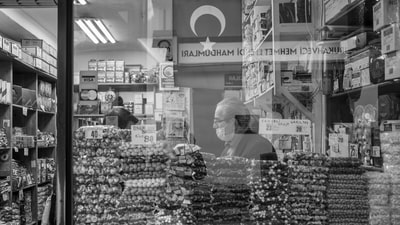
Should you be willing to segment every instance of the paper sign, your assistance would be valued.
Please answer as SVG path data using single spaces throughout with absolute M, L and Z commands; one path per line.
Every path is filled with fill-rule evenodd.
M 156 125 L 154 124 L 150 125 L 134 125 L 131 127 L 132 143 L 138 145 L 146 145 L 155 143 L 157 138 L 156 129 Z
M 259 134 L 276 134 L 297 135 L 311 135 L 311 121 L 307 120 L 302 120 L 280 119 L 275 119 L 261 118 L 259 121 Z
M 85 131 L 85 138 L 88 139 L 102 139 L 103 137 L 103 129 L 101 128 L 96 128 L 92 127 L 94 128 L 87 128 Z
M 171 92 L 167 93 L 164 93 L 163 98 L 163 102 L 164 106 L 163 109 L 167 110 L 171 110 L 184 111 L 185 109 L 185 93 L 181 92 Z
M 174 71 L 173 62 L 166 62 L 164 63 L 160 63 L 159 78 L 159 89 L 164 91 L 167 90 L 178 91 L 179 89 L 179 87 L 175 87 L 174 76 Z
M 16 147 L 14 147 L 14 150 L 17 154 L 19 151 L 20 150 Z
M 28 111 L 27 107 L 23 107 L 22 110 L 23 108 L 23 115 L 26 116 L 27 116 L 28 112 Z
M 29 154 L 29 149 L 28 148 L 24 148 L 24 156 L 28 156 Z
M 380 147 L 378 146 L 373 146 L 372 149 L 372 157 L 381 157 Z
M 8 118 L 7 120 L 3 120 L 3 128 L 7 128 L 10 127 L 10 121 Z

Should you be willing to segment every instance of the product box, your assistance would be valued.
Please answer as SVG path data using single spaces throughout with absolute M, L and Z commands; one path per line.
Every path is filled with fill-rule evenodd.
M 124 72 L 122 71 L 116 71 L 115 74 L 115 83 L 124 83 Z
M 106 83 L 115 83 L 115 72 L 113 71 L 107 71 L 106 74 Z
M 58 73 L 58 71 L 56 67 L 50 66 L 49 69 L 49 73 L 54 76 L 57 77 Z
M 380 0 L 380 1 L 376 3 L 373 7 L 373 30 L 376 31 L 380 29 L 389 24 L 394 23 L 399 21 L 399 4 L 398 0 Z
M 56 48 L 52 47 L 54 46 L 49 46 L 49 54 L 55 58 L 57 58 L 57 52 Z
M 89 61 L 88 64 L 88 70 L 91 71 L 97 71 L 97 60 L 93 59 Z
M 0 34 L 0 49 L 3 49 L 3 38 Z
M 115 61 L 115 70 L 118 71 L 124 71 L 125 67 L 125 61 L 120 60 L 116 60 L 118 61 Z
M 144 107 L 145 111 L 144 109 L 144 114 L 149 115 L 153 115 L 154 113 L 154 108 L 153 104 L 145 104 L 145 109 Z
M 331 19 L 336 15 L 351 2 L 348 0 L 324 0 L 325 23 Z
M 106 63 L 106 71 L 115 71 L 115 60 L 107 60 Z
M 37 159 L 37 182 L 40 183 L 45 182 L 43 181 L 42 180 L 42 176 L 41 178 L 42 171 L 41 166 L 40 162 L 41 164 L 41 159 Z
M 35 90 L 25 89 L 27 88 L 22 88 L 22 100 L 21 105 L 24 106 L 31 108 L 36 108 L 37 104 L 36 96 L 36 92 Z
M 333 139 L 337 141 L 333 141 L 332 146 L 331 144 L 330 156 L 335 158 L 338 157 L 348 157 L 350 156 L 349 152 L 350 144 L 349 139 L 349 135 L 347 134 L 340 133 L 336 134 L 329 134 L 329 140 Z
M 50 73 L 50 65 L 46 62 L 43 61 L 42 64 L 42 68 L 41 69 L 47 73 Z
M 39 58 L 42 58 L 42 49 L 39 47 L 22 47 L 22 51 L 27 53 L 32 56 Z
M 124 83 L 131 83 L 129 72 L 124 72 Z
M 396 23 L 394 23 L 387 27 L 383 29 L 382 28 L 381 37 L 381 50 L 383 54 L 389 53 L 395 51 L 400 50 L 400 35 L 399 26 L 400 24 Z
M 98 71 L 98 83 L 106 83 L 106 72 L 104 71 Z
M 39 58 L 34 58 L 34 62 L 33 66 L 37 68 L 42 69 L 42 66 L 43 60 Z
M 396 51 L 396 52 L 389 53 L 385 59 L 385 80 L 389 80 L 393 79 L 398 78 L 400 77 L 400 51 Z
M 100 71 L 106 71 L 106 61 L 104 60 L 98 60 L 97 65 L 97 70 Z
M 57 67 L 57 59 L 53 57 L 50 55 L 49 54 L 48 62 L 51 66 L 56 67 Z
M 143 105 L 141 104 L 136 104 L 135 102 L 134 109 L 134 114 L 143 114 Z
M 49 52 L 49 46 L 44 40 L 38 39 L 22 39 L 21 42 L 22 47 L 38 47 L 42 48 L 43 51 Z
M 15 56 L 19 58 L 23 57 L 21 55 L 21 47 L 19 43 L 11 42 L 11 53 Z
M 345 68 L 344 77 L 348 76 L 351 80 L 351 89 L 356 87 L 369 85 L 371 82 L 371 76 L 378 76 L 379 73 L 383 73 L 382 69 L 379 71 L 374 67 L 369 64 L 380 56 L 381 56 L 380 51 L 373 48 L 367 48 L 345 59 Z M 343 78 L 343 82 L 344 86 L 348 81 Z
M 42 172 L 41 174 L 41 178 L 42 182 L 48 181 L 47 180 L 47 172 L 48 172 L 47 168 L 47 164 L 46 159 L 40 159 L 41 161 L 41 172 Z
M 31 55 L 23 51 L 21 53 L 21 60 L 26 63 L 33 66 L 34 64 L 34 57 Z
M 346 50 L 346 51 L 365 47 L 367 43 L 367 32 L 362 32 L 364 33 L 361 33 L 352 37 L 346 39 L 340 42 L 340 47 Z
M 3 38 L 3 45 L 2 47 L 4 51 L 11 53 L 11 45 L 12 45 L 10 40 L 6 39 L 8 38 Z
M 13 103 L 14 104 L 18 105 L 22 105 L 22 87 L 18 85 L 13 85 L 12 95 Z
M 80 101 L 80 103 L 78 105 L 78 114 L 99 114 L 99 105 L 97 101 Z

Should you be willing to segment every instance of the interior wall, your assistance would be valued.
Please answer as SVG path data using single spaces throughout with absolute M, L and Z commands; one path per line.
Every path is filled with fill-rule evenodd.
M 219 157 L 224 148 L 224 143 L 217 138 L 213 124 L 214 116 L 216 105 L 222 98 L 223 94 L 223 90 L 215 90 L 203 88 L 193 88 L 193 103 L 192 107 L 193 113 L 193 117 L 194 135 L 196 140 L 196 144 L 200 146 L 203 149 L 200 151 L 208 152 L 212 153 Z

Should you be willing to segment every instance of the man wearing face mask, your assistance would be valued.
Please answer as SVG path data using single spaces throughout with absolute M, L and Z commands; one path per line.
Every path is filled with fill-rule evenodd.
M 237 156 L 252 159 L 277 160 L 277 156 L 274 148 L 270 142 L 252 130 L 250 125 L 252 118 L 247 107 L 237 98 L 225 98 L 217 104 L 215 113 L 213 126 L 219 139 L 225 142 L 225 148 L 221 155 L 222 156 Z

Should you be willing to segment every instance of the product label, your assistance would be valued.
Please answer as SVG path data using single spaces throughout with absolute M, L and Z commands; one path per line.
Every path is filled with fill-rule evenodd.
M 102 139 L 103 137 L 103 129 L 99 128 L 94 128 L 95 127 L 91 128 L 87 128 L 85 131 L 85 138 L 88 139 Z
M 372 157 L 381 157 L 380 151 L 380 147 L 378 146 L 373 146 L 372 149 Z
M 153 125 L 133 125 L 131 128 L 132 139 L 132 143 L 138 145 L 147 145 L 155 143 L 157 138 L 156 130 L 156 126 L 155 124 Z

